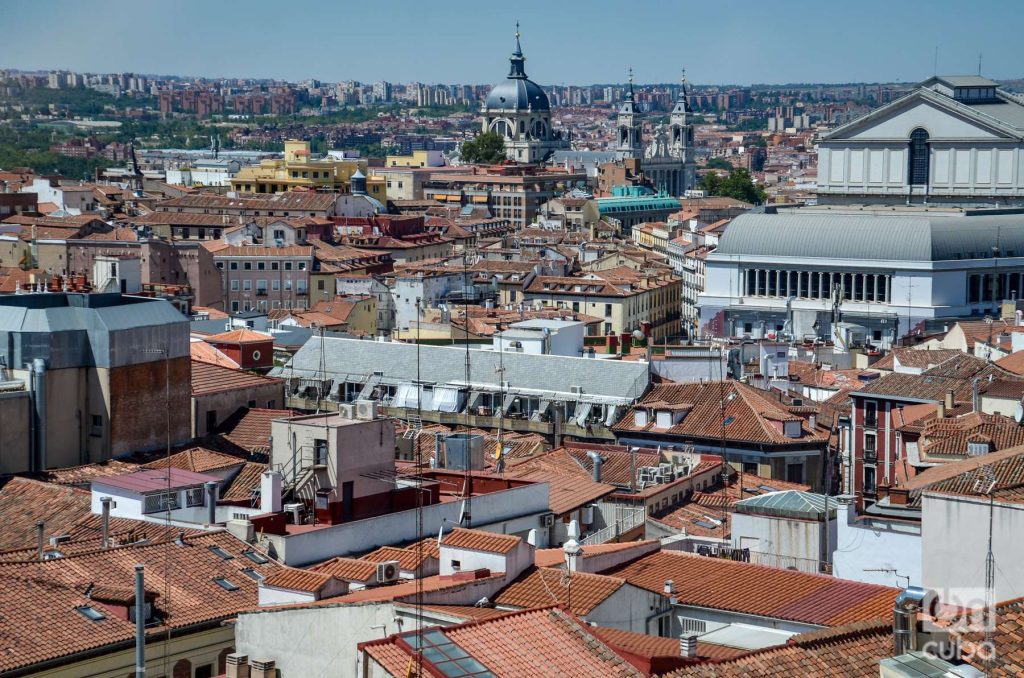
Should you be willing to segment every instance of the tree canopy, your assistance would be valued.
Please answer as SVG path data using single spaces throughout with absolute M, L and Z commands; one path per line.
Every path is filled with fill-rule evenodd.
M 744 168 L 734 168 L 726 179 L 719 178 L 715 172 L 708 172 L 703 176 L 699 186 L 707 195 L 729 197 L 747 202 L 756 204 L 766 202 L 767 197 L 764 189 L 754 183 L 749 171 Z
M 484 132 L 471 139 L 463 142 L 460 151 L 461 161 L 468 163 L 493 164 L 501 162 L 506 159 L 504 139 L 501 135 L 494 132 Z

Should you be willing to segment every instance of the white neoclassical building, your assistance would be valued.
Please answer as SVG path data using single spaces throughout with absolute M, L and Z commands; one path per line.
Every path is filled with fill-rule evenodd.
M 735 219 L 723 235 L 718 248 L 706 258 L 705 288 L 699 299 L 701 335 L 830 339 L 840 344 L 855 336 L 861 341 L 886 348 L 894 340 L 940 319 L 998 314 L 1002 300 L 1020 298 L 1024 290 L 1024 210 L 894 206 L 876 207 L 821 206 L 743 214 Z
M 819 145 L 818 198 L 819 204 L 880 204 L 887 203 L 1024 205 L 1024 99 L 1001 89 L 997 83 L 981 76 L 937 76 L 925 81 L 909 94 L 862 117 L 822 135 Z

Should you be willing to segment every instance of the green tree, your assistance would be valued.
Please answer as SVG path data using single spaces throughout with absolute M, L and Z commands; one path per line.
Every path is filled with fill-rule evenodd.
M 469 163 L 490 164 L 502 162 L 506 157 L 505 153 L 504 138 L 495 132 L 484 132 L 471 139 L 464 142 L 461 147 L 460 156 L 463 162 Z
M 721 169 L 731 171 L 733 167 L 728 161 L 720 157 L 712 157 L 707 161 L 706 166 L 709 169 Z
M 757 204 L 766 202 L 767 197 L 764 189 L 754 183 L 749 171 L 744 168 L 736 168 L 731 171 L 729 176 L 723 179 L 719 178 L 714 172 L 708 172 L 702 178 L 700 185 L 707 195 L 729 197 L 751 203 Z

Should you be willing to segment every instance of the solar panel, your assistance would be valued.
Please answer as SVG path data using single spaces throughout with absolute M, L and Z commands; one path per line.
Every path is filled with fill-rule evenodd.
M 717 529 L 718 525 L 716 525 L 708 521 L 696 519 L 693 519 L 692 522 L 696 525 L 702 527 L 706 529 L 710 529 L 712 530 Z

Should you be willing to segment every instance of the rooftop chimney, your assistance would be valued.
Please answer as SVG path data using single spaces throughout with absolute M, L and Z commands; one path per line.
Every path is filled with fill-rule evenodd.
M 599 453 L 592 451 L 588 451 L 587 454 L 592 462 L 592 478 L 593 482 L 597 483 L 601 482 L 602 476 L 602 471 L 603 459 Z
M 663 590 L 665 594 L 670 595 L 674 594 L 674 580 L 667 580 L 664 582 L 664 586 Z
M 898 595 L 894 605 L 893 616 L 893 627 L 894 657 L 919 650 L 920 641 L 917 616 L 925 607 L 929 607 L 937 601 L 937 595 L 932 591 L 919 587 L 908 587 Z
M 250 678 L 250 667 L 248 663 L 248 655 L 236 652 L 227 655 L 226 660 L 226 669 L 225 678 Z
M 954 406 L 954 391 L 950 388 L 946 393 L 944 399 L 944 405 L 946 410 L 952 410 Z
M 105 549 L 109 548 L 109 528 L 110 510 L 112 501 L 112 497 L 101 497 L 102 511 L 101 540 L 101 547 Z
M 697 655 L 697 639 L 696 635 L 689 634 L 691 635 L 682 635 L 679 640 L 680 648 L 680 656 L 687 658 L 695 658 Z
M 262 658 L 260 659 L 252 659 L 251 666 L 250 678 L 276 678 L 276 665 L 275 661 L 271 659 Z
M 204 484 L 206 493 L 207 509 L 207 524 L 212 525 L 216 524 L 216 512 L 217 482 L 213 481 L 209 481 Z
M 45 524 L 43 520 L 38 520 L 35 524 L 36 531 L 37 551 L 37 556 L 39 560 L 44 560 L 44 534 Z

